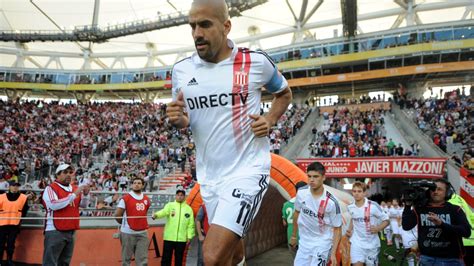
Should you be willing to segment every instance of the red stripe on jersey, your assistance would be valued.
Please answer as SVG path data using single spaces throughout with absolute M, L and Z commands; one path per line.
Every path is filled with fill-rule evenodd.
M 249 123 L 253 122 L 253 120 L 249 118 L 247 112 L 248 102 L 248 98 L 249 78 L 251 62 L 251 57 L 250 53 L 247 51 L 243 53 L 245 57 L 243 73 L 243 97 L 247 100 L 245 104 L 242 108 L 242 115 L 241 117 L 243 121 L 242 120 L 242 125 L 248 126 L 247 125 L 247 123 Z
M 371 233 L 370 228 L 371 230 L 370 217 L 370 211 L 371 207 L 371 203 L 369 200 L 367 208 L 366 206 L 365 208 L 364 215 L 364 220 L 367 233 Z
M 233 71 L 233 89 L 232 91 L 234 99 L 234 104 L 232 107 L 232 120 L 234 135 L 237 150 L 240 151 L 243 149 L 242 135 L 241 120 L 241 105 L 239 93 L 241 92 L 240 79 L 241 75 L 237 74 L 242 70 L 243 56 L 241 49 L 239 49 L 234 60 Z
M 326 200 L 321 200 L 320 203 L 318 210 L 318 216 L 319 228 L 320 232 L 323 232 L 324 226 L 325 225 L 324 220 L 325 213 L 329 199 L 329 194 L 326 195 Z

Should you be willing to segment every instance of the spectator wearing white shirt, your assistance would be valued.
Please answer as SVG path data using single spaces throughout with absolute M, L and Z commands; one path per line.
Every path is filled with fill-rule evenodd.
M 0 191 L 7 191 L 9 188 L 9 183 L 2 177 L 4 176 L 0 177 Z
M 129 181 L 127 176 L 124 174 L 122 174 L 119 178 L 119 186 L 121 190 L 122 191 L 126 191 L 127 189 L 128 181 Z

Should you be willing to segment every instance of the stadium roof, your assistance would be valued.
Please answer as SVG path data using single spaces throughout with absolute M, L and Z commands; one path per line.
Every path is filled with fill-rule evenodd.
M 111 39 L 103 43 L 73 42 L 30 42 L 24 43 L 0 42 L 0 66 L 7 67 L 57 68 L 72 69 L 136 68 L 171 65 L 179 58 L 189 55 L 193 48 L 193 44 L 189 25 L 184 25 Z M 92 25 L 96 3 L 98 3 L 98 10 L 96 19 L 98 27 L 105 27 L 122 23 L 147 19 L 155 19 L 159 16 L 178 13 L 187 14 L 191 1 L 179 0 L 76 0 L 72 1 L 48 0 L 2 0 L 0 6 L 0 31 L 73 30 L 75 26 Z M 325 39 L 342 36 L 341 0 L 269 0 L 232 18 L 233 27 L 229 38 L 239 40 L 239 45 L 259 47 L 263 49 L 272 48 L 310 39 Z M 474 0 L 357 0 L 358 33 L 366 33 L 413 25 L 445 22 L 473 18 Z M 84 64 L 84 58 L 92 58 L 90 64 Z M 297 24 L 301 25 L 303 20 L 307 20 L 299 32 Z M 312 9 L 319 5 L 313 15 L 309 16 Z

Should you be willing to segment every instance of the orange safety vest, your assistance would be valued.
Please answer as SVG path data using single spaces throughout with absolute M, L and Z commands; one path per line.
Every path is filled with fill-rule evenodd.
M 16 201 L 9 201 L 7 197 L 7 193 L 5 193 L 0 195 L 0 226 L 11 225 L 19 225 L 21 216 L 22 216 L 22 211 L 25 204 L 27 200 L 27 196 L 21 193 L 19 197 Z

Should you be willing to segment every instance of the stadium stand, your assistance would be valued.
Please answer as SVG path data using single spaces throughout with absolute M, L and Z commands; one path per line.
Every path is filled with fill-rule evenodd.
M 474 153 L 473 149 L 474 143 L 472 132 L 474 132 L 474 125 L 472 121 L 472 109 L 473 105 L 472 98 L 466 96 L 464 88 L 459 88 L 451 92 L 445 92 L 441 99 L 429 98 L 425 100 L 421 99 L 414 99 L 408 100 L 405 104 L 407 108 L 406 113 L 412 116 L 418 127 L 430 136 L 433 142 L 445 152 L 450 154 L 451 158 L 459 164 L 467 167 L 472 170 L 472 160 Z
M 315 128 L 313 132 L 313 139 L 308 148 L 312 157 L 354 157 L 377 156 L 408 156 L 417 155 L 418 151 L 415 145 L 411 147 L 405 147 L 400 143 L 395 143 L 391 138 L 387 138 L 384 119 L 386 111 L 381 109 L 365 111 L 356 110 L 352 111 L 343 105 L 339 105 L 338 109 L 334 109 L 333 113 L 323 113 L 324 122 L 319 131 Z
M 37 189 L 46 187 L 43 183 L 50 184 L 53 171 L 60 162 L 70 163 L 76 167 L 77 179 L 78 184 L 90 184 L 93 191 L 127 191 L 130 180 L 135 176 L 143 177 L 147 182 L 147 190 L 174 190 L 177 185 L 183 185 L 187 188 L 192 186 L 195 180 L 194 144 L 189 129 L 177 130 L 169 125 L 165 114 L 166 104 L 128 104 L 120 103 L 60 104 L 56 102 L 48 103 L 37 101 L 24 102 L 0 101 L 0 112 L 6 119 L 0 125 L 0 137 L 3 141 L 0 153 L 4 155 L 0 160 L 0 177 L 7 181 L 17 180 L 21 177 L 23 182 L 27 180 Z M 270 134 L 273 151 L 277 152 L 301 127 L 310 111 L 309 106 L 295 104 L 281 118 Z

